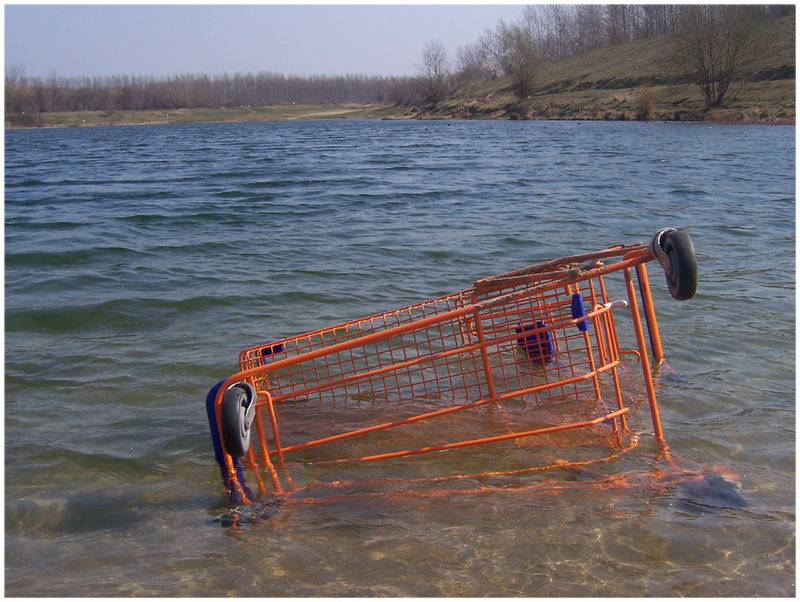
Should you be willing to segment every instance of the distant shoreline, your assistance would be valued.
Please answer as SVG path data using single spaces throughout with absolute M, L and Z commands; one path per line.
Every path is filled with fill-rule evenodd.
M 334 119 L 418 120 L 501 121 L 512 120 L 589 121 L 634 121 L 631 117 L 609 118 L 598 118 L 590 113 L 563 115 L 554 114 L 521 116 L 515 107 L 495 110 L 485 115 L 472 115 L 468 113 L 470 107 L 450 104 L 437 110 L 428 110 L 394 105 L 353 103 L 337 105 L 280 105 L 256 108 L 182 109 L 167 111 L 80 112 L 46 113 L 25 119 L 22 123 L 5 121 L 5 129 L 30 129 L 178 124 L 183 123 L 221 123 Z M 691 114 L 682 119 L 654 118 L 649 121 L 664 121 L 680 123 L 724 123 L 748 125 L 795 125 L 795 118 L 755 118 L 735 109 L 719 109 L 704 115 Z
M 208 123 L 274 121 L 286 121 L 308 119 L 357 117 L 361 118 L 370 117 L 380 118 L 392 106 L 379 104 L 346 103 L 337 105 L 278 105 L 262 107 L 248 107 L 204 109 L 147 110 L 106 112 L 100 111 L 89 111 L 42 113 L 36 116 L 17 116 L 13 122 L 6 116 L 5 129 L 29 129 L 59 127 L 79 127 L 129 125 L 148 125 L 190 123 Z

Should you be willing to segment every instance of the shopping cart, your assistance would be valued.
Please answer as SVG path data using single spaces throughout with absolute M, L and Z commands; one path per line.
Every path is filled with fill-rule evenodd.
M 339 488 L 353 475 L 352 466 L 368 463 L 383 467 L 358 474 L 376 477 L 399 473 L 406 489 L 423 481 L 430 487 L 467 475 L 518 475 L 525 471 L 585 465 L 580 456 L 595 446 L 605 449 L 599 460 L 617 457 L 639 441 L 628 428 L 634 410 L 647 405 L 655 443 L 666 450 L 648 353 L 660 364 L 664 359 L 645 263 L 655 260 L 662 264 L 671 296 L 682 301 L 694 295 L 698 278 L 692 239 L 682 230 L 663 229 L 648 244 L 634 243 L 554 260 L 477 281 L 470 289 L 242 350 L 239 357 L 240 371 L 214 385 L 207 396 L 207 409 L 215 452 L 227 493 L 236 505 L 284 497 L 320 484 Z M 627 345 L 618 336 L 617 321 L 633 325 Z M 616 299 L 609 292 L 615 285 L 620 294 Z M 552 486 L 551 480 L 535 486 Z M 325 424 L 325 433 L 314 427 Z

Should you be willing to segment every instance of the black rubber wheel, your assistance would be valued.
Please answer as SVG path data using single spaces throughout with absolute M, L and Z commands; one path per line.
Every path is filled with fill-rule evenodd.
M 676 300 L 688 300 L 695 295 L 697 284 L 697 262 L 692 240 L 688 234 L 680 230 L 672 230 L 664 235 L 661 246 L 669 261 L 668 269 L 665 270 L 668 287 L 671 294 Z
M 226 452 L 233 457 L 240 457 L 246 454 L 250 444 L 252 417 L 252 411 L 247 414 L 252 405 L 250 395 L 247 390 L 239 386 L 233 386 L 224 392 L 221 408 L 221 427 L 223 443 Z

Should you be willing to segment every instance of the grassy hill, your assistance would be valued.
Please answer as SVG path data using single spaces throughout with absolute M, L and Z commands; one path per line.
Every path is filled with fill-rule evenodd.
M 708 120 L 714 121 L 795 123 L 795 15 L 761 23 L 752 43 L 744 49 L 740 79 L 732 84 L 721 107 L 706 110 L 700 88 L 686 81 L 673 60 L 676 45 L 671 38 L 661 38 L 606 48 L 553 63 L 543 64 L 537 78 L 535 92 L 521 103 L 513 94 L 508 77 L 465 85 L 434 109 L 410 109 L 401 113 L 401 117 L 524 119 L 636 119 L 641 98 L 647 94 L 652 98 L 652 119 Z

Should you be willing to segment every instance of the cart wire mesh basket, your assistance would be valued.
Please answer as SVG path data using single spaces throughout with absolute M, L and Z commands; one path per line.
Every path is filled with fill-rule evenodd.
M 475 282 L 471 288 L 400 308 L 244 349 L 239 356 L 239 372 L 217 383 L 208 393 L 206 404 L 216 458 L 228 496 L 236 505 L 286 497 L 322 485 L 341 489 L 353 473 L 346 468 L 367 463 L 381 467 L 359 475 L 373 475 L 382 490 L 425 486 L 431 495 L 444 482 L 467 478 L 464 491 L 475 485 L 475 475 L 495 477 L 568 466 L 579 466 L 620 456 L 639 439 L 628 430 L 633 410 L 647 405 L 654 438 L 660 450 L 666 451 L 648 354 L 660 365 L 664 359 L 645 263 L 656 259 L 664 269 L 670 294 L 680 301 L 694 296 L 698 273 L 692 241 L 684 231 L 669 228 L 659 231 L 648 244 L 634 243 L 550 261 Z M 620 311 L 632 325 L 631 348 L 623 348 L 616 329 Z M 608 292 L 614 279 L 622 298 L 613 298 Z M 584 458 L 590 448 L 603 448 L 600 457 Z M 420 455 L 430 459 L 423 463 L 413 459 Z

